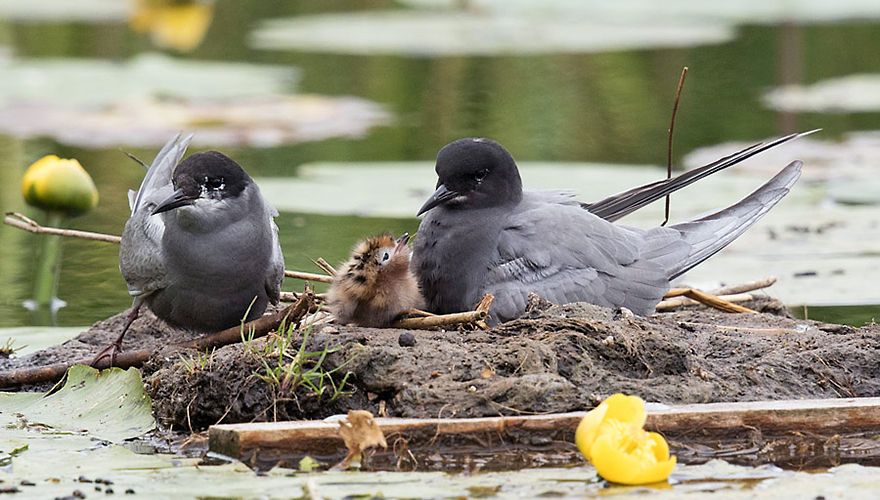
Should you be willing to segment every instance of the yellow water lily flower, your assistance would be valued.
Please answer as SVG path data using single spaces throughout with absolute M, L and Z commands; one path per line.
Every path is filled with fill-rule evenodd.
M 201 44 L 212 21 L 214 8 L 213 3 L 204 1 L 137 0 L 136 8 L 129 20 L 130 27 L 138 32 L 149 33 L 152 41 L 156 46 L 175 49 L 182 52 L 189 52 Z
M 580 423 L 576 431 L 575 440 L 579 449 L 595 468 L 600 476 L 611 482 L 630 485 L 648 484 L 664 481 L 668 478 L 677 463 L 675 457 L 670 457 L 668 445 L 663 437 L 653 432 L 647 432 L 643 429 L 646 419 L 645 402 L 638 397 L 615 394 L 587 413 Z
M 34 162 L 27 170 L 22 180 L 22 192 L 26 202 L 31 205 L 52 212 L 60 212 L 68 216 L 74 216 L 83 214 L 98 204 L 98 191 L 91 177 L 76 159 L 62 159 L 55 155 L 47 155 Z

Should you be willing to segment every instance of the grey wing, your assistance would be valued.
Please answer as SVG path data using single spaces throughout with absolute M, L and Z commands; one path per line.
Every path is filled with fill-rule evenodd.
M 616 226 L 583 210 L 575 203 L 541 203 L 511 216 L 500 237 L 497 255 L 491 265 L 485 291 L 494 293 L 493 316 L 501 321 L 516 317 L 523 312 L 530 291 L 556 304 L 583 301 L 608 307 L 625 306 L 639 314 L 650 314 L 669 286 L 665 264 L 687 255 L 689 246 L 683 242 L 678 232 L 662 228 L 645 231 Z
M 162 200 L 156 198 L 155 193 L 165 187 L 170 185 L 173 171 L 184 155 L 194 135 L 190 134 L 182 138 L 179 133 L 167 142 L 156 156 L 149 168 L 137 192 L 133 194 L 129 193 L 130 207 L 134 216 L 140 206 L 151 201 L 157 203 Z
M 130 296 L 143 297 L 168 285 L 166 269 L 162 257 L 161 244 L 164 232 L 164 224 L 161 217 L 152 217 L 152 211 L 155 205 L 171 195 L 173 188 L 171 181 L 173 170 L 183 156 L 192 138 L 192 134 L 182 137 L 178 133 L 164 145 L 148 169 L 138 191 L 129 191 L 129 200 L 132 213 L 124 228 L 120 248 L 120 271 L 126 281 Z
M 168 286 L 166 269 L 162 257 L 161 243 L 164 230 L 164 225 L 161 217 L 153 217 L 151 213 L 153 208 L 149 205 L 145 205 L 127 221 L 122 237 L 120 247 L 120 271 L 126 281 L 129 293 L 132 297 L 141 297 Z M 167 190 L 170 195 L 170 186 Z
M 273 249 L 269 268 L 267 271 L 265 286 L 267 294 L 271 303 L 276 305 L 280 299 L 281 286 L 284 276 L 284 260 L 278 234 L 279 230 L 273 219 L 279 215 L 276 209 L 267 206 L 270 214 L 270 223 L 272 231 Z

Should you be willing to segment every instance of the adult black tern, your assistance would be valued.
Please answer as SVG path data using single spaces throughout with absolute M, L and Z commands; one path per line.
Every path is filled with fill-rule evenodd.
M 419 210 L 418 215 L 428 212 L 421 222 L 415 242 L 412 264 L 430 312 L 449 313 L 471 309 L 486 292 L 495 296 L 490 318 L 495 322 L 516 318 L 524 312 L 530 291 L 554 303 L 587 302 L 610 307 L 625 307 L 642 316 L 652 313 L 674 279 L 705 260 L 738 237 L 784 197 L 800 175 L 802 162 L 794 161 L 748 197 L 723 210 L 689 222 L 644 230 L 612 224 L 618 219 L 670 193 L 769 148 L 807 134 L 793 134 L 769 143 L 761 143 L 672 179 L 647 184 L 590 204 L 577 202 L 569 193 L 553 191 L 524 191 L 514 158 L 498 143 L 487 139 L 469 138 L 452 142 L 439 151 L 436 163 L 437 189 Z
M 193 154 L 181 162 L 192 136 L 182 137 L 178 135 L 165 144 L 149 168 L 138 191 L 128 193 L 132 213 L 124 228 L 120 250 L 120 269 L 133 299 L 132 308 L 122 332 L 114 343 L 96 356 L 94 363 L 106 356 L 113 358 L 121 349 L 123 337 L 144 303 L 161 319 L 172 325 L 198 331 L 217 331 L 259 317 L 270 303 L 278 304 L 284 267 L 277 227 L 272 219 L 279 213 L 267 203 L 251 178 L 235 161 L 216 151 Z

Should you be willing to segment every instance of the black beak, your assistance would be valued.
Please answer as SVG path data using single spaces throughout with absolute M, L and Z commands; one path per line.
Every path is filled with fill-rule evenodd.
M 440 184 L 431 196 L 423 205 L 418 212 L 417 216 L 421 215 L 429 210 L 454 198 L 460 195 L 458 192 L 450 190 L 444 185 Z
M 407 233 L 404 233 L 401 237 L 396 240 L 396 245 L 394 250 L 396 254 L 404 249 L 405 249 L 411 236 Z
M 153 210 L 152 215 L 154 215 L 175 209 L 185 205 L 189 205 L 194 203 L 198 196 L 193 197 L 185 194 L 182 189 L 176 189 L 173 194 L 163 201 Z

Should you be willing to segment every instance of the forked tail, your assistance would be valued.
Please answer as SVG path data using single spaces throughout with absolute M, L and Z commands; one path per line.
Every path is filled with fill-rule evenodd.
M 699 219 L 669 226 L 682 234 L 683 238 L 691 247 L 689 254 L 669 270 L 669 280 L 676 278 L 715 254 L 737 238 L 764 215 L 787 194 L 800 176 L 803 163 L 799 161 L 793 161 L 766 183 L 741 201 L 727 208 Z

